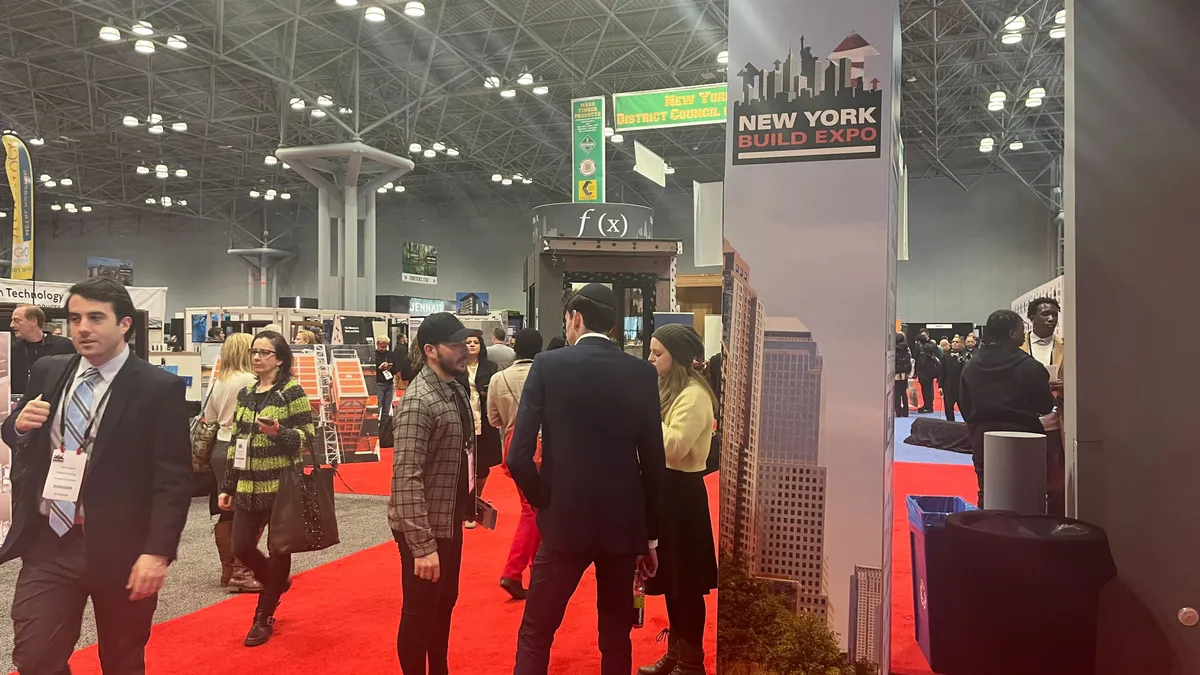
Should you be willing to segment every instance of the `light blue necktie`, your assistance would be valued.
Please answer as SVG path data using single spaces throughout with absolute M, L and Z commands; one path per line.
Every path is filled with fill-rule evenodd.
M 96 384 L 100 377 L 99 371 L 95 368 L 90 368 L 80 375 L 80 382 L 74 391 L 65 411 L 64 431 L 62 440 L 64 452 L 78 452 L 84 447 L 85 435 L 92 414 L 91 407 Z M 76 503 L 60 500 L 50 501 L 49 521 L 52 528 L 60 537 L 64 535 L 74 526 L 77 508 Z

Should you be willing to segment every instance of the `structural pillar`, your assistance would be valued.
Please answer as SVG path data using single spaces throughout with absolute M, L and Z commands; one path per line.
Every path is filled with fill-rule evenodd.
M 371 191 L 365 194 L 365 203 L 363 229 L 363 291 L 365 306 L 362 308 L 371 311 L 375 309 L 376 284 L 377 280 L 377 241 L 376 232 L 377 192 Z
M 330 198 L 329 189 L 319 186 L 318 191 L 317 224 L 317 297 L 320 307 L 327 307 L 330 299 L 331 265 L 331 241 L 330 210 L 329 206 Z

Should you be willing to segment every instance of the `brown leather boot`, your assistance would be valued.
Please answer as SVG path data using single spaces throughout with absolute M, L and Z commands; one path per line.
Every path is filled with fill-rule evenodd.
M 222 568 L 220 582 L 222 587 L 228 586 L 234 572 L 234 559 L 232 541 L 232 521 L 218 521 L 214 528 L 214 537 Z
M 240 564 L 240 561 L 235 560 L 234 567 L 234 572 L 228 586 L 231 593 L 260 593 L 263 589 L 263 584 L 256 579 L 251 570 Z

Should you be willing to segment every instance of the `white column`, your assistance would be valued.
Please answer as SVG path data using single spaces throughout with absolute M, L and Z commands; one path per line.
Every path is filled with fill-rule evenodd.
M 327 307 L 330 298 L 329 289 L 331 259 L 330 243 L 331 235 L 329 205 L 330 194 L 327 189 L 321 188 L 318 192 L 317 225 L 317 291 L 318 307 L 323 308 Z
M 366 205 L 364 217 L 364 298 L 365 306 L 359 308 L 369 311 L 374 311 L 375 303 L 377 276 L 377 248 L 376 225 L 377 203 L 375 191 L 370 191 L 366 196 Z
M 343 235 L 341 242 L 341 251 L 343 286 L 341 309 L 357 309 L 359 276 L 358 256 L 359 242 L 358 202 L 357 195 L 358 189 L 356 184 L 349 184 L 344 187 L 345 216 Z

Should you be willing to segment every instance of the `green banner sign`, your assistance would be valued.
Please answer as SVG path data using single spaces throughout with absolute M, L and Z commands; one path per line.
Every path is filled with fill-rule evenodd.
M 605 162 L 606 140 L 604 132 L 605 122 L 605 100 L 602 96 L 572 100 L 572 114 L 573 136 L 572 140 L 573 176 L 572 193 L 574 203 L 605 202 Z
M 723 123 L 727 120 L 727 84 L 712 85 L 618 94 L 613 95 L 615 127 L 616 132 Z

